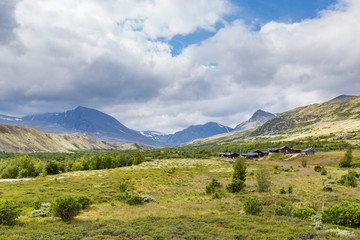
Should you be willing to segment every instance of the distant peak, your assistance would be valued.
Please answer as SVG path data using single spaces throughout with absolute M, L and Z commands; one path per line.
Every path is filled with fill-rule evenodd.
M 258 110 L 254 113 L 250 119 L 258 118 L 259 117 L 264 117 L 271 118 L 275 116 L 275 115 L 269 112 L 266 112 L 260 109 Z
M 351 97 L 356 97 L 352 95 L 341 95 L 339 96 L 338 96 L 332 99 L 331 101 L 334 100 L 346 98 Z

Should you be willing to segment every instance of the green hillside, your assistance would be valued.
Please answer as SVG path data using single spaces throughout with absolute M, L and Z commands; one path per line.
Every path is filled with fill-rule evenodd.
M 244 141 L 286 141 L 311 137 L 342 138 L 353 144 L 359 144 L 360 136 L 360 97 L 349 97 L 330 101 L 320 104 L 314 104 L 294 109 L 281 114 L 271 119 L 261 126 L 257 128 L 245 131 L 235 132 L 219 135 L 204 139 L 200 139 L 190 142 L 187 146 L 199 146 L 213 144 L 223 144 L 234 143 Z
M 109 144 L 104 142 L 98 141 L 86 134 L 74 133 L 76 134 L 49 134 L 43 133 L 34 128 L 12 125 L 0 124 L 0 151 L 15 152 L 27 153 L 34 152 L 65 152 L 70 150 L 91 149 L 113 149 L 130 148 L 136 149 L 136 145 L 131 145 L 121 146 Z

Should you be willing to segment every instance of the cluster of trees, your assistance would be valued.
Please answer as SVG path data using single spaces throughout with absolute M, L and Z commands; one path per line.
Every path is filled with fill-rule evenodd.
M 58 154 L 44 153 L 40 155 L 29 154 L 27 155 L 21 155 L 17 154 L 5 159 L 0 159 L 0 178 L 19 178 L 52 175 L 63 172 L 87 170 L 107 169 L 126 166 L 135 165 L 145 161 L 145 158 L 142 152 L 138 151 L 128 152 L 122 152 L 118 151 L 116 152 L 92 153 L 82 154 L 78 153 L 73 156 L 70 154 Z M 58 158 L 53 157 L 62 156 Z

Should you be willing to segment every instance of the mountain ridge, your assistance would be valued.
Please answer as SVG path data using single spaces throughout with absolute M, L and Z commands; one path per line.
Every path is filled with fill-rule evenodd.
M 360 97 L 346 97 L 333 100 L 320 104 L 313 104 L 296 108 L 278 115 L 268 121 L 259 127 L 243 131 L 235 131 L 231 133 L 219 135 L 203 139 L 195 140 L 185 145 L 190 146 L 199 146 L 211 144 L 217 144 L 234 143 L 244 141 L 251 141 L 255 139 L 265 139 L 270 142 L 272 139 L 291 140 L 308 137 L 325 136 L 335 136 L 339 138 L 343 136 L 350 135 L 360 139 Z
M 242 131 L 246 130 L 260 126 L 272 118 L 276 116 L 275 114 L 268 112 L 262 111 L 264 110 L 259 109 L 252 115 L 250 119 L 239 124 L 234 128 L 234 131 Z
M 36 152 L 66 152 L 70 150 L 93 149 L 118 149 L 121 147 L 96 140 L 86 134 L 79 133 L 67 134 L 58 134 L 44 133 L 34 128 L 22 126 L 6 124 L 0 124 L 0 151 L 27 153 Z
M 166 144 L 169 146 L 176 146 L 191 141 L 195 139 L 203 138 L 223 133 L 233 131 L 233 129 L 215 122 L 208 122 L 208 123 L 196 125 L 192 125 L 184 129 L 173 134 L 164 134 L 154 131 L 143 131 L 142 133 L 152 138 L 161 143 Z

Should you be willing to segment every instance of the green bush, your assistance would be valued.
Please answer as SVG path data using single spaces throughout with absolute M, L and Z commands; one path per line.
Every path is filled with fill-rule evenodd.
M 269 173 L 264 166 L 261 165 L 256 172 L 257 187 L 257 191 L 260 192 L 266 192 L 270 191 L 270 189 L 271 183 L 269 179 L 270 179 Z
M 16 219 L 20 216 L 20 213 L 21 211 L 19 207 L 15 202 L 8 200 L 0 200 L 0 224 L 7 225 L 13 225 L 16 223 Z
M 33 201 L 30 205 L 34 210 L 37 210 L 41 208 L 41 204 L 42 204 L 40 200 L 41 199 L 37 199 Z
M 119 183 L 118 188 L 120 192 L 125 192 L 130 190 L 131 189 L 131 185 L 128 181 L 124 180 L 121 180 Z
M 288 193 L 291 194 L 293 193 L 293 188 L 290 184 L 288 188 Z
M 321 171 L 321 175 L 327 175 L 327 171 L 324 166 Z
M 217 191 L 218 192 L 214 192 L 212 195 L 212 199 L 218 199 L 222 198 L 223 194 Z
M 323 191 L 328 192 L 333 192 L 333 191 L 332 187 L 326 186 L 324 188 L 323 186 Z
M 339 167 L 351 167 L 352 159 L 352 148 L 353 147 L 349 146 L 346 151 L 345 155 L 344 156 L 339 163 Z
M 218 180 L 214 178 L 206 187 L 206 193 L 209 195 L 211 195 L 217 191 L 221 191 L 223 187 L 221 183 L 219 182 L 218 181 Z
M 157 202 L 156 199 L 151 196 L 147 195 L 143 196 L 142 197 L 143 201 L 147 203 L 153 202 Z
M 275 207 L 274 211 L 275 215 L 280 216 L 292 216 L 293 207 L 289 205 L 287 205 L 283 207 L 279 206 Z
M 84 195 L 80 195 L 82 196 L 77 196 L 76 199 L 77 202 L 81 204 L 82 208 L 82 210 L 89 208 L 92 203 L 92 200 L 88 197 Z
M 306 219 L 311 217 L 312 215 L 316 215 L 317 213 L 313 208 L 305 207 L 303 208 L 296 208 L 292 210 L 292 216 L 295 217 L 302 219 Z
M 52 202 L 50 207 L 50 211 L 55 217 L 59 217 L 63 220 L 65 221 L 73 219 L 73 218 L 79 214 L 82 208 L 82 206 L 77 200 L 77 199 L 71 196 L 61 196 L 63 197 L 58 197 Z
M 348 171 L 348 174 L 346 174 L 342 176 L 341 177 L 337 182 L 342 185 L 344 185 L 350 187 L 357 187 L 358 184 L 357 183 L 356 172 L 352 171 Z
M 30 217 L 46 217 L 50 215 L 51 213 L 49 211 L 42 209 L 36 209 L 38 210 L 34 210 L 30 213 Z
M 307 161 L 304 156 L 303 156 L 301 160 L 301 166 L 304 168 L 308 167 L 307 166 Z
M 229 192 L 233 193 L 240 192 L 245 186 L 246 175 L 246 171 L 247 167 L 245 159 L 236 159 L 236 160 L 233 166 L 233 171 L 232 182 L 226 186 L 226 188 Z
M 126 203 L 130 205 L 140 205 L 144 204 L 144 199 L 140 196 L 136 194 L 131 194 L 126 198 L 125 203 Z
M 321 172 L 322 168 L 322 166 L 318 165 L 317 164 L 314 168 L 315 171 L 317 172 Z
M 226 188 L 229 192 L 234 193 L 240 192 L 245 186 L 244 181 L 235 179 L 231 183 L 226 186 Z
M 280 194 L 286 194 L 286 192 L 283 186 L 280 190 Z
M 262 205 L 258 197 L 254 196 L 251 196 L 249 197 L 243 201 L 244 210 L 246 214 L 255 215 L 260 215 L 263 209 Z
M 323 211 L 322 218 L 323 222 L 325 223 L 329 223 L 350 227 L 360 227 L 360 204 L 354 204 L 356 203 L 351 204 L 348 202 L 342 202 L 342 203 L 331 206 Z

